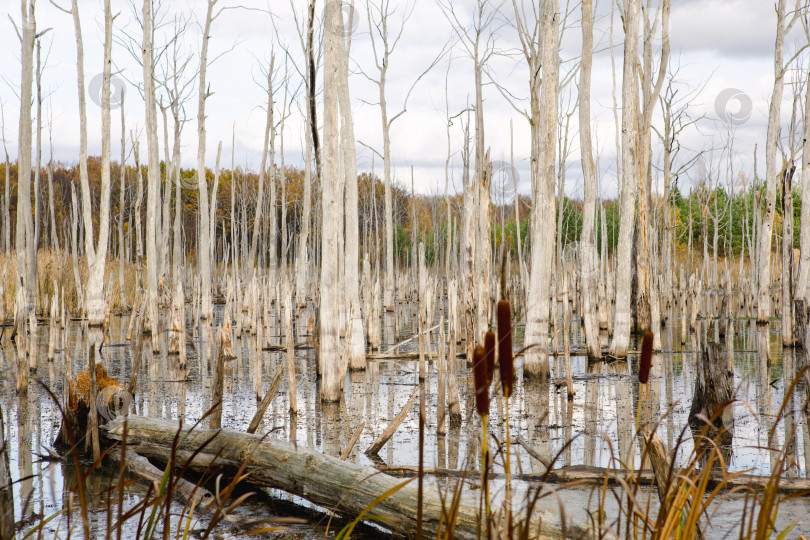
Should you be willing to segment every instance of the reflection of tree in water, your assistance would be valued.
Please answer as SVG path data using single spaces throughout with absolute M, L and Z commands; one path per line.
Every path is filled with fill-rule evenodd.
M 599 429 L 599 380 L 596 378 L 587 378 L 585 382 L 584 433 L 584 454 L 583 459 L 586 466 L 596 466 L 595 455 L 596 445 Z M 589 375 L 598 374 L 600 369 L 605 364 L 602 362 L 587 362 L 587 372 Z
M 528 431 L 530 445 L 542 456 L 553 456 L 549 426 L 550 419 L 549 406 L 549 394 L 550 386 L 548 382 L 524 378 L 524 397 L 527 416 L 529 422 Z M 532 473 L 542 474 L 546 472 L 546 467 L 539 461 L 532 457 L 530 461 Z
M 794 404 L 797 397 L 796 392 L 788 396 L 787 394 L 796 376 L 794 352 L 793 348 L 788 347 L 783 349 L 783 357 L 782 361 L 783 369 L 783 376 L 782 381 L 784 392 L 784 409 L 782 413 L 784 420 L 784 449 L 786 454 L 785 471 L 785 476 L 792 477 L 796 477 L 799 472 L 796 453 L 797 445 L 797 437 L 795 421 L 795 408 Z

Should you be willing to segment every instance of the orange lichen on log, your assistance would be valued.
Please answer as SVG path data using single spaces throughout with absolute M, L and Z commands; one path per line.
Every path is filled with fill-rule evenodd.
M 90 381 L 89 372 L 85 371 L 78 374 L 70 380 L 69 393 L 69 407 L 72 411 L 76 411 L 80 405 L 87 408 L 90 400 Z M 100 395 L 107 387 L 113 387 L 103 393 L 106 395 L 111 395 L 124 390 L 117 379 L 109 377 L 106 369 L 101 364 L 97 364 L 95 367 L 97 390 Z

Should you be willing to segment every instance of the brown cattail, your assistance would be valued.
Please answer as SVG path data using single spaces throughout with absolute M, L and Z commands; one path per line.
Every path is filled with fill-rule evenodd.
M 514 378 L 514 363 L 512 347 L 511 308 L 508 300 L 500 300 L 497 305 L 497 321 L 498 339 L 499 365 L 504 397 L 508 398 L 511 394 Z
M 487 370 L 487 386 L 490 386 L 492 382 L 494 374 L 495 348 L 496 337 L 493 331 L 486 331 L 484 338 L 485 362 Z
M 638 374 L 639 382 L 645 385 L 648 381 L 651 366 L 654 336 L 652 332 L 649 331 L 644 334 L 643 338 L 641 356 Z
M 487 378 L 488 378 L 484 347 L 476 346 L 473 352 L 473 362 L 474 378 L 476 393 L 475 395 L 476 409 L 480 416 L 488 416 L 489 410 L 489 399 Z

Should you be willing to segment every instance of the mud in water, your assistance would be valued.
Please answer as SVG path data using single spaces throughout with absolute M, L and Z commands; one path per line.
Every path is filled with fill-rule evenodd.
M 573 465 L 616 466 L 616 460 L 639 467 L 641 454 L 633 438 L 636 422 L 661 422 L 657 431 L 670 449 L 681 441 L 677 458 L 682 461 L 692 449 L 693 440 L 687 424 L 701 340 L 717 338 L 715 325 L 707 322 L 684 344 L 680 344 L 678 319 L 671 319 L 662 334 L 663 352 L 654 355 L 650 381 L 640 409 L 635 355 L 626 362 L 590 363 L 583 356 L 571 356 L 575 399 L 566 399 L 562 356 L 553 359 L 551 382 L 524 381 L 520 364 L 513 397 L 509 401 L 510 437 L 522 437 L 542 455 L 557 457 L 554 467 Z M 418 362 L 413 360 L 370 360 L 366 371 L 347 374 L 344 401 L 337 405 L 320 404 L 313 349 L 296 349 L 297 416 L 290 417 L 286 375 L 258 431 L 339 456 L 362 421 L 367 425 L 348 459 L 370 466 L 409 467 L 418 464 L 418 411 L 416 405 L 374 462 L 363 452 L 408 400 L 418 382 Z M 27 399 L 15 396 L 15 353 L 13 343 L 3 339 L 0 354 L 3 365 L 0 395 L 6 422 L 15 497 L 15 519 L 24 521 L 26 530 L 62 510 L 66 511 L 43 527 L 44 537 L 82 537 L 75 469 L 69 462 L 43 460 L 59 431 L 60 413 L 45 387 L 60 397 L 64 369 L 75 375 L 86 363 L 87 332 L 77 320 L 69 327 L 71 365 L 66 367 L 61 349 L 53 362 L 47 362 L 48 326 L 40 327 L 37 377 L 44 387 L 32 381 Z M 734 436 L 726 453 L 729 470 L 768 475 L 778 453 L 768 449 L 788 447 L 792 465 L 785 475 L 810 479 L 810 433 L 804 407 L 808 394 L 804 381 L 799 383 L 790 400 L 783 399 L 797 372 L 808 363 L 801 351 L 782 350 L 778 323 L 760 329 L 750 320 L 736 320 L 731 341 L 737 401 L 733 404 Z M 210 360 L 214 330 L 189 318 L 185 369 L 177 356 L 166 355 L 166 333 L 160 334 L 161 353 L 152 355 L 147 342 L 133 407 L 135 414 L 184 420 L 186 426 L 199 420 L 211 405 L 212 366 Z M 457 362 L 463 424 L 440 437 L 436 432 L 437 374 L 431 361 L 426 381 L 427 421 L 424 454 L 426 467 L 470 471 L 467 496 L 477 498 L 481 426 L 472 402 L 472 374 L 462 357 Z M 221 538 L 262 527 L 281 526 L 288 538 L 322 538 L 327 531 L 337 532 L 345 523 L 331 519 L 327 509 L 316 508 L 301 499 L 269 488 L 251 497 L 214 530 Z M 256 335 L 234 339 L 235 360 L 226 363 L 222 426 L 244 431 L 256 411 L 257 397 L 267 391 L 277 367 L 287 359 L 283 351 L 258 349 Z M 110 376 L 128 382 L 135 348 L 125 340 L 129 318 L 114 318 L 101 356 Z M 117 482 L 117 469 L 101 469 L 86 479 L 91 511 L 91 538 L 103 538 L 108 528 L 108 488 Z M 599 505 L 593 489 L 562 489 L 560 499 L 542 501 L 555 514 L 561 500 L 568 519 L 583 524 Z M 403 305 L 397 329 L 393 313 L 385 316 L 381 352 L 416 352 L 414 341 L 394 349 L 395 344 L 414 335 L 413 308 Z M 743 498 L 729 495 L 715 505 L 710 537 L 737 533 Z M 810 513 L 810 497 L 789 500 L 780 507 L 776 530 L 782 530 L 795 520 L 800 520 L 791 535 L 810 532 Z M 505 441 L 505 401 L 497 394 L 491 405 L 490 432 L 499 441 Z M 512 470 L 519 473 L 545 472 L 544 465 L 513 444 Z M 135 480 L 125 488 L 124 510 L 135 506 L 147 490 L 147 483 Z M 307 344 L 307 310 L 296 316 L 296 344 Z M 503 479 L 494 478 L 491 490 L 495 499 L 503 496 Z M 577 322 L 572 323 L 572 348 L 583 344 Z M 208 526 L 205 515 L 191 526 L 197 536 Z M 278 327 L 271 330 L 270 345 L 284 345 Z M 139 526 L 136 519 L 125 526 L 123 537 L 133 536 Z M 382 532 L 369 527 L 360 532 L 360 537 L 378 537 Z M 517 327 L 515 349 L 523 348 L 521 328 Z M 527 483 L 514 482 L 517 494 L 527 491 Z M 117 514 L 117 489 L 111 503 L 113 520 Z M 445 486 L 453 480 L 440 478 L 427 484 Z M 652 504 L 657 505 L 655 493 L 645 492 Z M 496 459 L 496 473 L 502 472 L 502 460 Z M 284 523 L 289 517 L 299 518 L 302 523 Z M 246 537 L 276 537 L 271 532 Z M 432 333 L 432 349 L 436 351 L 436 332 Z M 184 507 L 175 503 L 178 516 Z

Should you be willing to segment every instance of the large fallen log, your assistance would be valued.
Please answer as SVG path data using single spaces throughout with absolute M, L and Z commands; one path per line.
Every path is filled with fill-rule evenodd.
M 153 465 L 144 457 L 134 452 L 127 452 L 124 456 L 119 448 L 113 448 L 106 455 L 108 459 L 120 467 L 123 458 L 126 471 L 158 486 L 163 482 L 164 472 Z M 179 477 L 175 482 L 175 488 L 174 493 L 184 502 L 194 502 L 198 508 L 205 508 L 215 500 L 213 496 L 208 490 Z
M 133 446 L 132 450 L 149 458 L 165 462 L 172 453 L 172 446 L 179 429 L 180 433 L 174 453 L 178 466 L 188 465 L 193 470 L 205 469 L 213 463 L 227 470 L 246 462 L 250 483 L 283 490 L 343 515 L 354 518 L 367 510 L 366 516 L 383 520 L 377 522 L 394 531 L 408 535 L 416 534 L 417 486 L 380 472 L 376 469 L 345 461 L 284 441 L 227 429 L 213 430 L 182 427 L 170 420 L 129 416 L 126 443 Z M 426 490 L 423 496 L 423 533 L 435 538 L 441 529 L 446 529 L 446 515 L 451 509 L 445 507 L 437 491 Z M 454 533 L 456 538 L 475 538 L 478 524 L 478 498 L 476 494 L 463 496 L 456 511 Z M 539 537 L 562 538 L 559 518 L 536 508 L 532 515 L 533 530 L 539 531 Z M 119 418 L 103 427 L 108 438 L 120 441 L 123 435 L 124 422 Z M 587 535 L 586 531 L 569 528 L 568 535 Z M 190 459 L 200 447 L 204 450 Z

